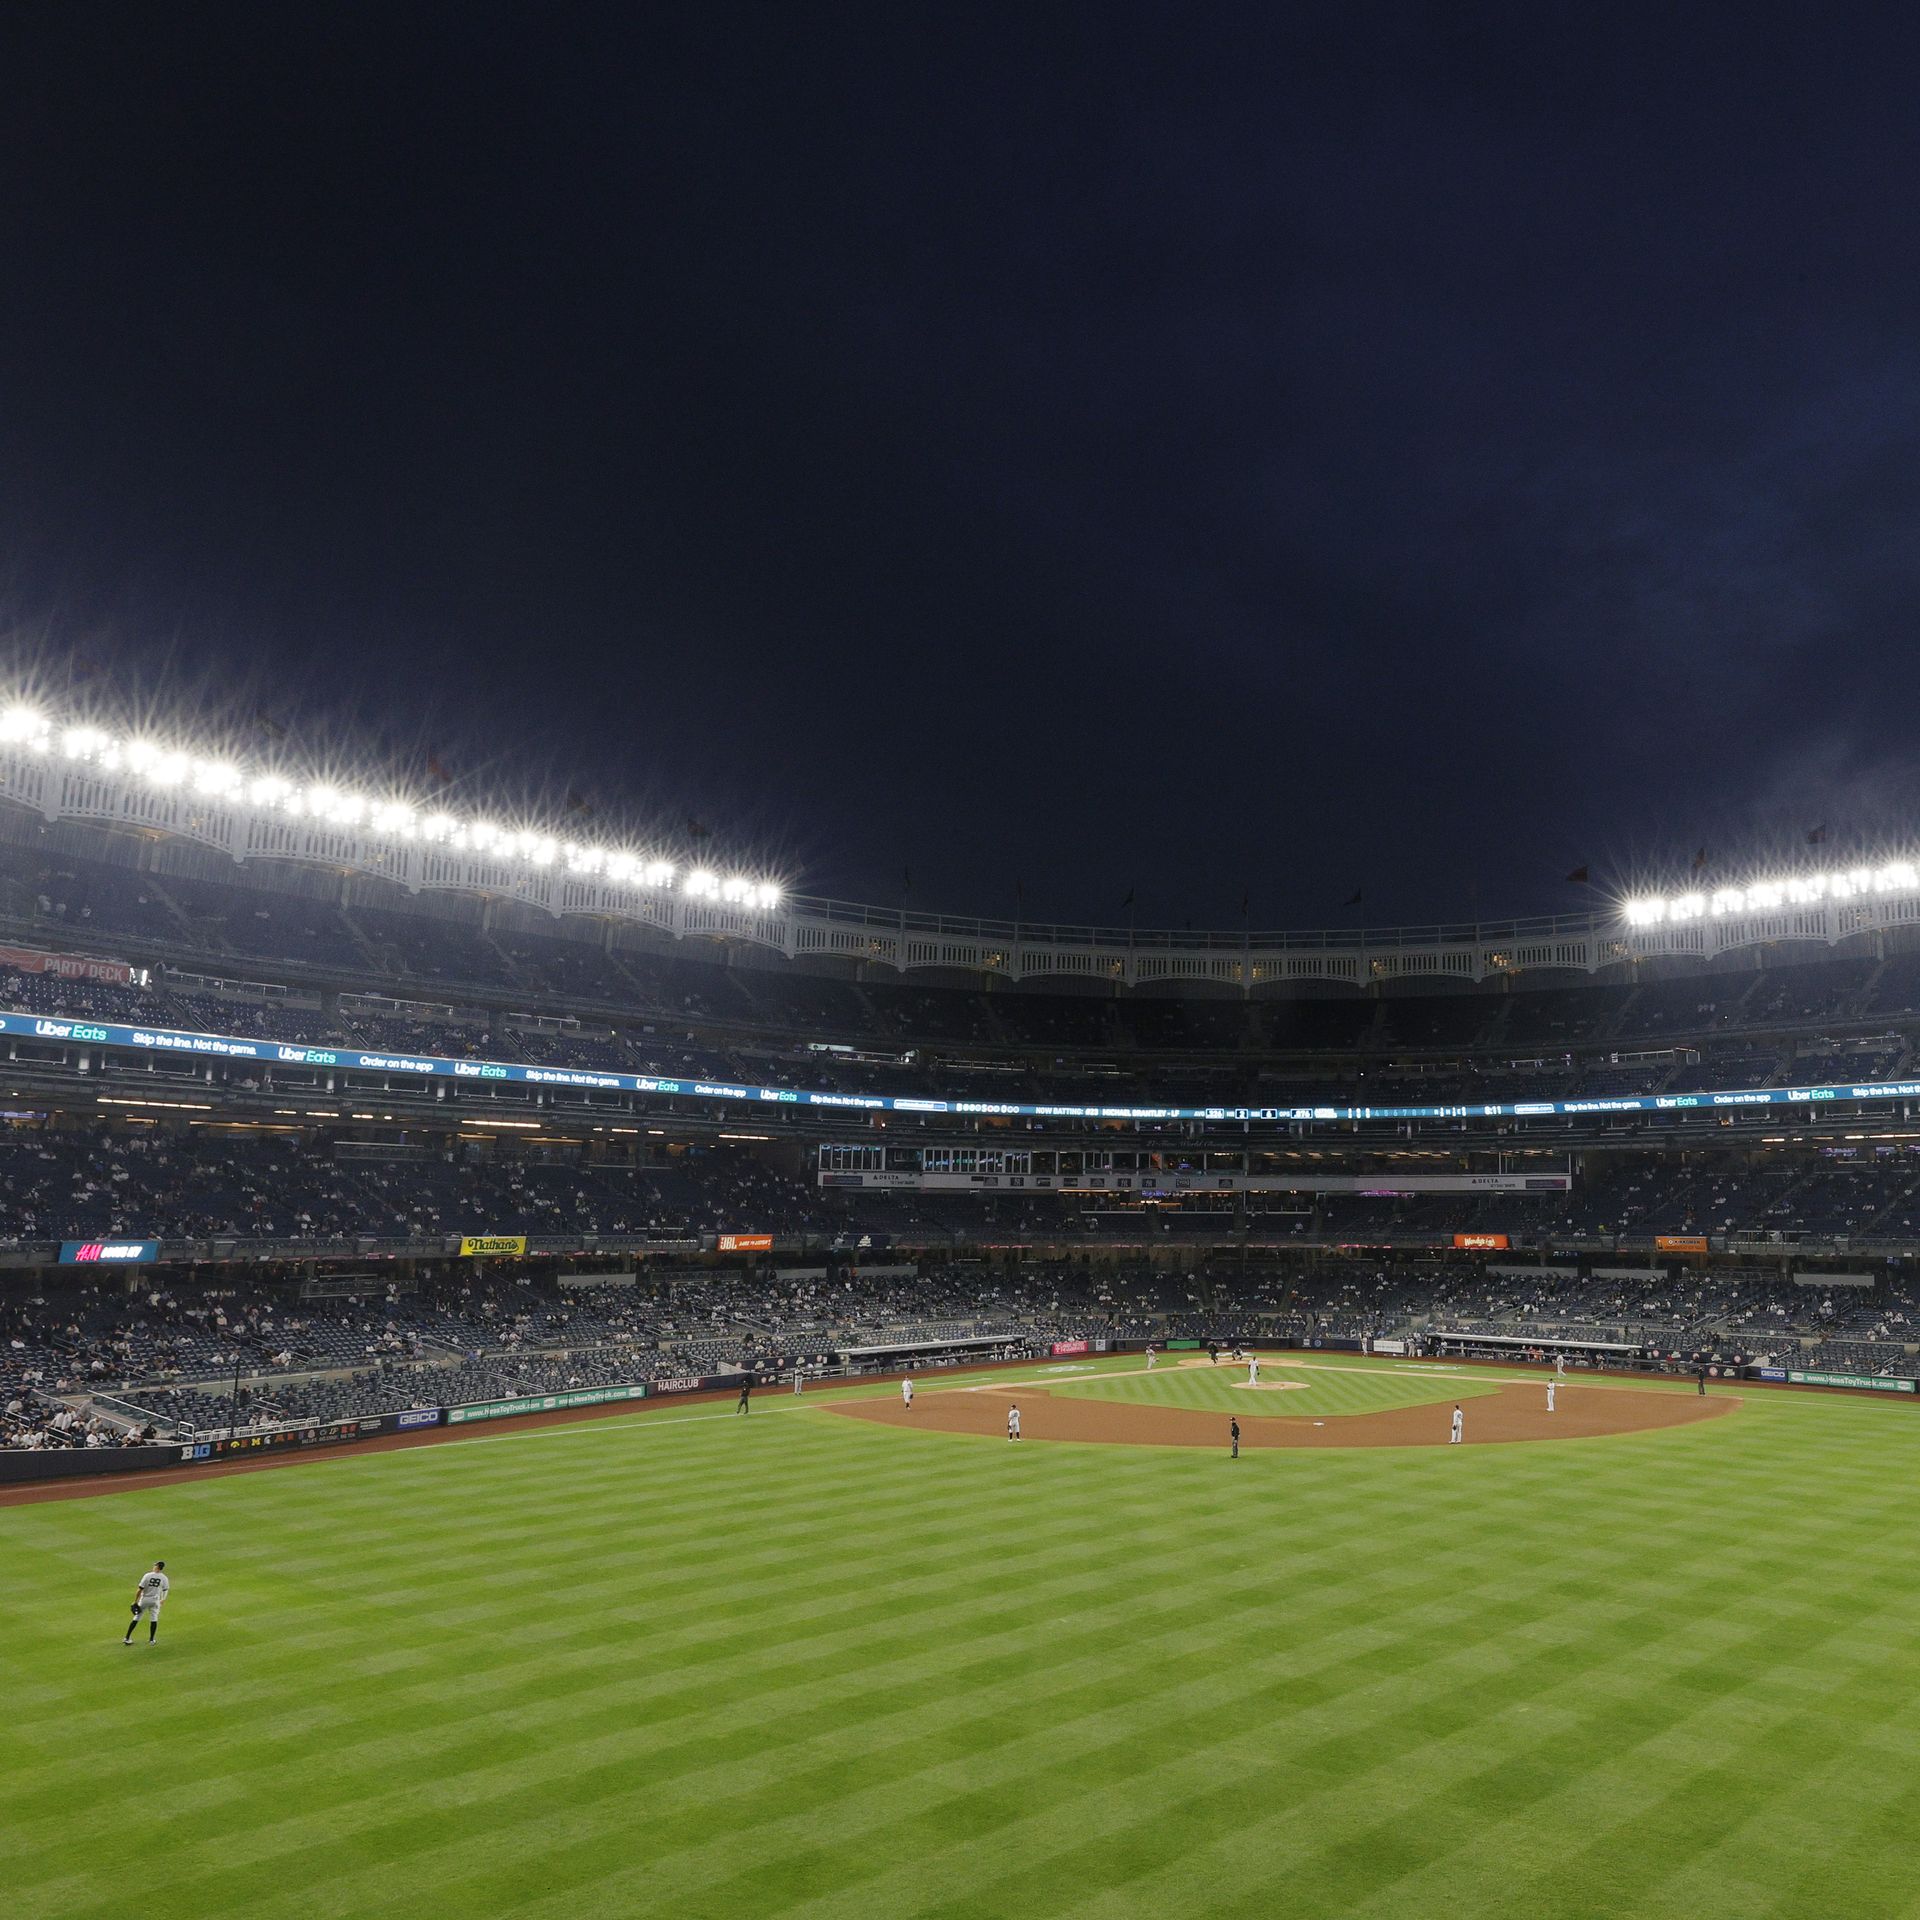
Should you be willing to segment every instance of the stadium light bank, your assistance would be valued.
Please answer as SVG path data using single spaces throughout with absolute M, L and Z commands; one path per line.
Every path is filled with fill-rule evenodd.
M 1803 905 L 1912 893 L 1920 889 L 1920 865 L 1912 861 L 1896 861 L 1879 865 L 1761 880 L 1742 886 L 1727 886 L 1666 896 L 1638 896 L 1624 902 L 1623 917 L 1632 926 L 1680 924 L 1712 918 L 1747 915 Z
M 302 784 L 225 759 L 199 755 L 87 725 L 59 727 L 32 706 L 15 705 L 0 711 L 0 750 L 9 747 L 144 780 L 156 787 L 177 789 L 295 817 L 307 817 L 354 832 L 396 842 L 418 842 L 539 867 L 559 866 L 574 874 L 596 876 L 643 891 L 668 892 L 760 909 L 777 908 L 783 895 L 779 886 L 740 875 L 724 876 L 704 867 L 681 871 L 674 862 L 621 850 L 587 846 L 535 831 L 512 829 L 439 811 L 423 811 L 399 800 L 374 800 L 328 783 Z

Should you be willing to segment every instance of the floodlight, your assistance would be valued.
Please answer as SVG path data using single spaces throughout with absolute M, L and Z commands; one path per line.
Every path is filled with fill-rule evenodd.
M 111 744 L 109 736 L 97 728 L 81 726 L 67 729 L 61 738 L 61 750 L 64 757 L 70 760 L 88 759 L 105 753 Z
M 225 797 L 239 791 L 244 783 L 239 769 L 216 761 L 206 760 L 193 763 L 191 770 L 192 784 L 196 791 L 214 796 Z
M 151 742 L 134 742 L 128 747 L 126 757 L 129 765 L 154 785 L 168 786 L 177 784 L 187 775 L 189 764 L 185 755 L 173 750 L 163 749 Z

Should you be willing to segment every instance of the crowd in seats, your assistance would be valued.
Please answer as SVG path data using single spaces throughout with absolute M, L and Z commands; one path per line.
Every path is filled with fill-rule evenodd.
M 105 1124 L 57 1129 L 25 1124 L 0 1129 L 0 1246 L 104 1238 L 318 1242 L 431 1242 L 462 1234 L 523 1234 L 567 1246 L 607 1235 L 668 1242 L 729 1233 L 766 1233 L 834 1246 L 1037 1247 L 1051 1242 L 1232 1244 L 1245 1230 L 1257 1244 L 1435 1241 L 1478 1232 L 1559 1244 L 1641 1244 L 1657 1236 L 1839 1245 L 1920 1239 L 1920 1155 L 1896 1145 L 1757 1157 L 1640 1154 L 1596 1157 L 1565 1192 L 1249 1193 L 1186 1192 L 1175 1203 L 1148 1204 L 1128 1193 L 822 1188 L 807 1160 L 722 1139 L 619 1158 L 580 1146 L 330 1140 L 323 1134 Z
M 497 1007 L 503 997 L 687 1021 L 729 1023 L 844 1041 L 1170 1054 L 1468 1050 L 1549 1053 L 1709 1040 L 1726 1032 L 1920 1013 L 1920 954 L 1833 955 L 1794 964 L 1498 991 L 1488 986 L 1376 998 L 1317 991 L 1243 999 L 940 988 L 878 976 L 857 983 L 764 966 L 730 968 L 647 948 L 634 930 L 544 921 L 534 913 L 447 895 L 414 901 L 369 879 L 347 885 L 307 871 L 279 869 L 141 871 L 109 856 L 105 840 L 100 858 L 18 844 L 0 846 L 0 905 L 20 939 L 111 941 L 204 951 L 207 971 L 230 976 L 233 962 L 359 975 L 402 991 L 426 982 L 452 1001 Z
M 26 1128 L 0 1132 L 0 1244 L 100 1238 L 307 1240 L 424 1238 L 475 1233 L 640 1235 L 666 1239 L 729 1231 L 799 1233 L 836 1230 L 846 1219 L 813 1184 L 726 1144 L 690 1148 L 677 1158 L 650 1164 L 478 1156 L 450 1147 L 393 1159 L 333 1158 L 299 1135 L 122 1131 L 104 1127 L 61 1131 Z
M 285 1280 L 228 1277 L 205 1291 L 86 1283 L 0 1290 L 0 1398 L 7 1444 L 115 1446 L 149 1428 L 204 1433 L 698 1375 L 748 1372 L 765 1379 L 821 1368 L 830 1356 L 985 1340 L 997 1352 L 1043 1351 L 1058 1340 L 1260 1339 L 1294 1343 L 1399 1337 L 1433 1346 L 1486 1338 L 1601 1343 L 1614 1350 L 1912 1377 L 1920 1368 L 1920 1282 L 1882 1275 L 1872 1287 L 1797 1285 L 1774 1269 L 1684 1269 L 1648 1275 L 1522 1268 L 1441 1255 L 1418 1259 L 1202 1263 L 1194 1266 L 968 1261 L 868 1273 L 836 1263 L 809 1269 L 668 1268 L 631 1283 L 565 1288 L 529 1275 L 463 1269 L 411 1291 L 397 1280 L 354 1298 L 310 1299 Z
M 122 1423 L 30 1389 L 16 1389 L 0 1400 L 0 1447 L 39 1450 L 118 1448 L 146 1443 L 158 1437 L 158 1428 Z
M 1653 988 L 1567 990 L 1360 1003 L 1366 1042 L 1316 1058 L 1278 1057 L 1336 1002 L 1098 1000 L 1008 992 L 983 996 L 706 968 L 709 1002 L 697 1012 L 664 1009 L 659 1000 L 693 998 L 680 990 L 693 963 L 675 963 L 671 981 L 651 980 L 646 965 L 583 945 L 585 969 L 558 966 L 574 985 L 549 1003 L 531 980 L 506 1008 L 454 1007 L 437 1016 L 375 1007 L 366 993 L 323 1004 L 318 989 L 212 988 L 161 971 L 149 986 L 124 986 L 0 969 L 0 1007 L 41 1015 L 141 1023 L 404 1055 L 515 1060 L 533 1064 L 867 1094 L 956 1095 L 1097 1104 L 1144 1096 L 1192 1103 L 1317 1100 L 1399 1104 L 1458 1104 L 1653 1094 L 1695 1088 L 1871 1081 L 1905 1076 L 1915 1042 L 1901 1031 L 1771 1037 L 1692 1031 L 1693 1046 L 1636 1046 L 1598 1012 L 1570 1024 L 1574 1002 L 1616 990 L 1630 1009 Z M 610 987 L 630 978 L 622 1021 L 562 1010 L 589 976 Z M 1479 1023 L 1478 1052 L 1404 1052 Z M 524 972 L 545 948 L 574 944 L 548 935 L 543 946 L 514 948 Z M 109 1056 L 104 1071 L 138 1075 L 146 1064 Z M 1097 1037 L 1105 1052 L 1075 1051 Z

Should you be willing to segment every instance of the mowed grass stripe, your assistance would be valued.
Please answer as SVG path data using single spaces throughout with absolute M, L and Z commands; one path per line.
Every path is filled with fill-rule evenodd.
M 120 1912 L 130 1872 L 150 1912 L 1229 1911 L 1218 1875 L 1261 1861 L 1267 1911 L 1336 1911 L 1372 1897 L 1486 1876 L 1501 1827 L 1529 1861 L 1556 1807 L 1582 1806 L 1582 1837 L 1619 1846 L 1643 1802 L 1630 1733 L 1665 1769 L 1653 1784 L 1683 1809 L 1701 1792 L 1725 1805 L 1707 1854 L 1775 1804 L 1783 1753 L 1830 1800 L 1831 1715 L 1910 1658 L 1912 1503 L 1900 1467 L 1912 1429 L 1871 1404 L 1787 1403 L 1737 1421 L 1592 1447 L 1264 1458 L 1237 1466 L 1143 1450 L 1011 1449 L 892 1434 L 807 1411 L 746 1439 L 749 1421 L 622 1443 L 624 1421 L 480 1447 L 420 1471 L 422 1455 L 354 1462 L 352 1474 L 303 1468 L 6 1516 L 12 1554 L 0 1576 L 14 1618 L 22 1559 L 44 1568 L 47 1600 L 80 1614 L 109 1577 L 118 1590 L 184 1493 L 203 1607 L 170 1612 L 164 1660 L 197 1631 L 220 1639 L 219 1678 L 64 1658 L 36 1617 L 28 1737 L 52 1775 L 174 1751 L 199 1720 L 211 1763 L 143 1813 L 138 1769 L 75 1872 L 74 1797 L 0 1781 L 0 1861 L 32 1913 Z M 337 1592 L 299 1592 L 272 1631 L 251 1619 L 284 1567 L 316 1559 L 349 1567 Z M 1370 1841 L 1372 1810 L 1396 1797 L 1416 1810 L 1405 1845 Z M 1698 1878 L 1676 1840 L 1665 1877 L 1640 1889 L 1656 1906 Z M 1773 1668 L 1764 1717 L 1711 1703 L 1744 1700 L 1752 1666 Z M 442 1586 L 474 1582 L 466 1619 L 434 1625 Z M 1531 1912 L 1583 1911 L 1517 1870 Z M 111 1526 L 81 1523 L 87 1509 L 142 1506 Z M 269 1499 L 271 1482 L 352 1486 Z M 51 1530 L 42 1560 L 12 1520 Z M 1200 1889 L 1159 1863 L 1206 1863 Z M 1856 1848 L 1886 1804 L 1848 1824 Z
M 1067 1396 L 1141 1405 L 1165 1405 L 1237 1416 L 1335 1417 L 1430 1403 L 1439 1409 L 1498 1391 L 1502 1383 L 1486 1377 L 1440 1378 L 1431 1374 L 1319 1365 L 1282 1365 L 1276 1356 L 1264 1358 L 1260 1387 L 1248 1386 L 1248 1365 L 1231 1361 L 1201 1366 L 1158 1365 L 1154 1370 L 1068 1376 L 1050 1384 L 1050 1391 Z M 1545 1380 L 1537 1382 L 1544 1399 Z

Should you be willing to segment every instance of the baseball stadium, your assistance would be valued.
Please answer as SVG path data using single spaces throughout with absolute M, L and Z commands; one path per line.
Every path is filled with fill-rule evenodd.
M 10 1762 L 0 1775 L 0 1881 L 19 1920 L 739 1917 L 1626 1915 L 1908 1915 L 1920 1797 L 1920 1550 L 1909 1501 L 1920 1448 L 1920 866 L 1785 864 L 1703 891 L 1685 873 L 1571 916 L 1356 931 L 1182 931 L 972 919 L 818 898 L 685 842 L 619 845 L 564 819 L 522 821 L 308 768 L 293 740 L 263 755 L 23 699 L 0 713 L 0 1496 Z

